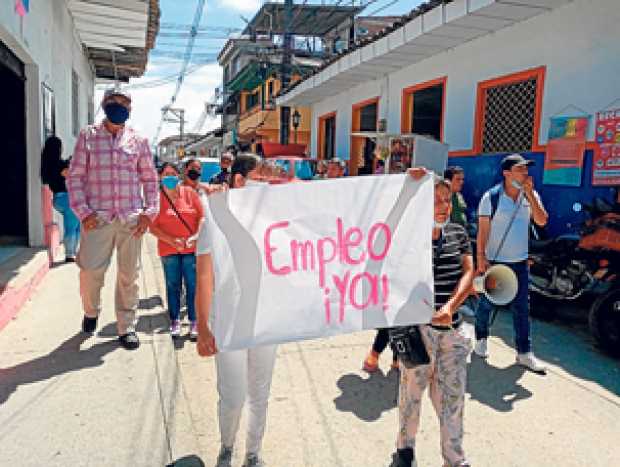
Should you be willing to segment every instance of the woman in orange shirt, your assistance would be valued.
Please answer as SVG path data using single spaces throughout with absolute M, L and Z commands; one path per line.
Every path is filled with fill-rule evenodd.
M 194 301 L 196 282 L 195 245 L 198 230 L 203 218 L 203 209 L 198 195 L 192 188 L 180 185 L 178 168 L 166 162 L 160 170 L 160 212 L 152 223 L 150 230 L 158 239 L 158 252 L 161 258 L 165 276 L 167 300 L 170 317 L 170 332 L 173 337 L 180 337 L 181 329 L 180 315 L 181 289 L 182 283 L 185 284 L 188 315 L 190 322 L 190 337 L 193 341 L 198 337 Z

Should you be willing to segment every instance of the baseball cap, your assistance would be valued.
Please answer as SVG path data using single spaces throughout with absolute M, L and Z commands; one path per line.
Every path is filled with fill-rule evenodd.
M 130 93 L 119 88 L 112 88 L 104 91 L 103 101 L 112 96 L 120 96 L 124 97 L 130 101 L 131 103 L 131 95 Z
M 516 153 L 507 156 L 502 159 L 501 164 L 501 170 L 509 170 L 515 166 L 530 166 L 535 165 L 535 161 L 526 159 L 521 155 Z
M 223 152 L 220 157 L 222 159 L 227 159 L 232 161 L 234 159 L 233 155 L 229 152 Z

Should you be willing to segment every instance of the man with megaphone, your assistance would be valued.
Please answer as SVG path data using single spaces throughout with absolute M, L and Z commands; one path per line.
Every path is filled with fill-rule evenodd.
M 475 353 L 485 359 L 488 355 L 487 339 L 489 335 L 490 317 L 496 307 L 503 306 L 512 311 L 517 355 L 516 359 L 517 363 L 535 372 L 544 373 L 546 368 L 534 355 L 531 350 L 528 285 L 529 279 L 528 260 L 528 244 L 530 220 L 542 227 L 548 222 L 548 215 L 537 193 L 534 189 L 532 177 L 528 174 L 528 167 L 535 163 L 531 160 L 526 160 L 521 154 L 512 154 L 504 158 L 500 164 L 504 180 L 486 192 L 481 199 L 478 210 L 479 224 L 477 239 L 477 272 L 483 277 L 476 280 L 477 285 L 476 289 L 483 292 L 476 315 L 475 331 L 476 337 Z

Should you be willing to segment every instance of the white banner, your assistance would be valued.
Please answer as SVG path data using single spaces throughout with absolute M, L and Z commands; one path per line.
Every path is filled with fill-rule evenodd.
M 206 227 L 211 244 L 215 275 L 215 287 L 211 315 L 211 325 L 219 350 L 224 351 L 335 335 L 382 327 L 430 322 L 433 307 L 432 252 L 431 234 L 434 204 L 433 182 L 429 175 L 417 182 L 407 175 L 357 177 L 280 185 L 254 186 L 209 196 Z

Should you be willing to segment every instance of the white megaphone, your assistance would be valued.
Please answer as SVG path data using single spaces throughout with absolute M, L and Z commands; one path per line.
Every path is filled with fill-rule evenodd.
M 518 289 L 518 281 L 515 273 L 508 266 L 502 265 L 494 265 L 488 269 L 484 275 L 476 277 L 473 282 L 474 290 L 478 293 L 483 293 L 492 304 L 502 306 L 511 302 L 516 296 Z

